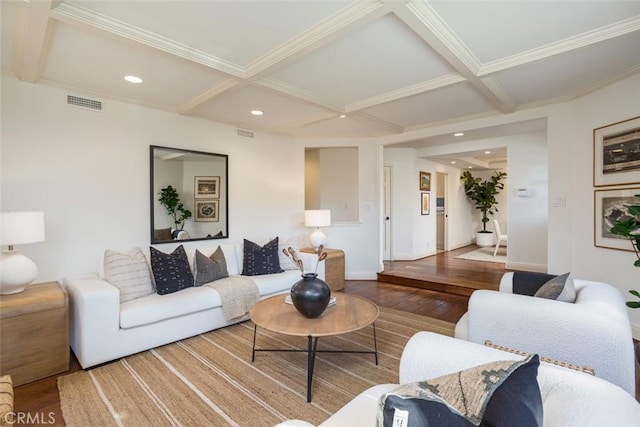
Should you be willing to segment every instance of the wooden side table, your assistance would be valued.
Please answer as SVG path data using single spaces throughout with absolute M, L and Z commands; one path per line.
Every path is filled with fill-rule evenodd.
M 68 295 L 57 281 L 39 284 L 33 284 L 26 287 L 22 293 L 0 296 L 0 374 L 11 374 L 14 387 L 69 370 L 69 354 Z
M 332 249 L 324 248 L 325 252 L 327 253 L 327 257 L 325 260 L 325 280 L 329 286 L 332 292 L 346 289 L 345 288 L 345 256 L 343 251 L 338 249 Z M 311 253 L 316 253 L 313 248 L 303 248 L 300 252 Z

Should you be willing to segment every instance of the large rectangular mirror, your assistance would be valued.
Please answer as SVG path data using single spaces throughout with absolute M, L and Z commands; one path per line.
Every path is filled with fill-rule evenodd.
M 194 240 L 228 238 L 228 155 L 157 146 L 150 146 L 150 190 L 151 240 L 152 244 Z

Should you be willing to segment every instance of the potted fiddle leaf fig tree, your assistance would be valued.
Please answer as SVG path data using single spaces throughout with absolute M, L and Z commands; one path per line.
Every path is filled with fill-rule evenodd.
M 488 180 L 484 180 L 479 177 L 475 177 L 468 171 L 464 171 L 461 177 L 466 195 L 475 205 L 476 209 L 480 210 L 482 214 L 482 229 L 476 233 L 476 244 L 479 246 L 491 246 L 494 244 L 493 231 L 487 230 L 486 225 L 489 220 L 488 215 L 492 215 L 499 210 L 497 208 L 498 202 L 496 197 L 504 187 L 503 181 L 507 176 L 506 172 L 496 171 L 492 177 Z
M 175 230 L 182 230 L 184 226 L 184 222 L 192 216 L 192 213 L 184 205 L 180 200 L 180 196 L 175 188 L 170 185 L 160 190 L 158 200 L 162 206 L 166 209 L 168 214 L 172 217 L 175 226 Z

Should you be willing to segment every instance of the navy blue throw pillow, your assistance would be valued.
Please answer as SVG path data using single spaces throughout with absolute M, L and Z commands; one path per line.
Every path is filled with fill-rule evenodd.
M 268 274 L 279 273 L 284 272 L 280 266 L 278 248 L 278 237 L 272 240 L 263 246 L 257 244 L 244 238 L 243 251 L 243 268 L 242 275 L 250 276 Z
M 193 286 L 194 279 L 190 269 L 187 254 L 182 244 L 170 254 L 164 253 L 152 247 L 150 248 L 151 258 L 151 265 L 156 287 L 157 293 L 161 295 L 168 294 Z
M 502 426 L 541 427 L 543 418 L 542 398 L 537 380 L 537 372 L 539 365 L 539 356 L 533 355 L 521 361 L 496 361 L 433 379 L 403 385 L 381 397 L 378 407 L 378 425 L 389 427 L 400 425 L 411 427 L 471 426 L 494 427 Z

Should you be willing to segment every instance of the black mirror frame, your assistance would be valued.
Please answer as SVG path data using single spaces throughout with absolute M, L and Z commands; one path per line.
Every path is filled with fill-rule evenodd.
M 158 244 L 207 240 L 220 239 L 227 239 L 229 236 L 229 223 L 228 204 L 229 198 L 228 187 L 229 166 L 228 155 L 224 154 L 199 151 L 172 147 L 150 145 L 149 157 L 150 161 L 150 238 L 151 244 Z M 180 152 L 209 156 L 215 156 L 224 158 L 225 164 L 224 184 L 225 198 L 226 198 L 224 211 L 226 220 L 226 229 L 224 235 L 216 237 L 213 236 L 209 237 L 193 238 L 177 240 L 155 240 L 154 233 L 155 229 L 154 224 L 154 219 L 155 215 L 154 208 L 155 199 L 154 188 L 154 149 L 170 150 Z

